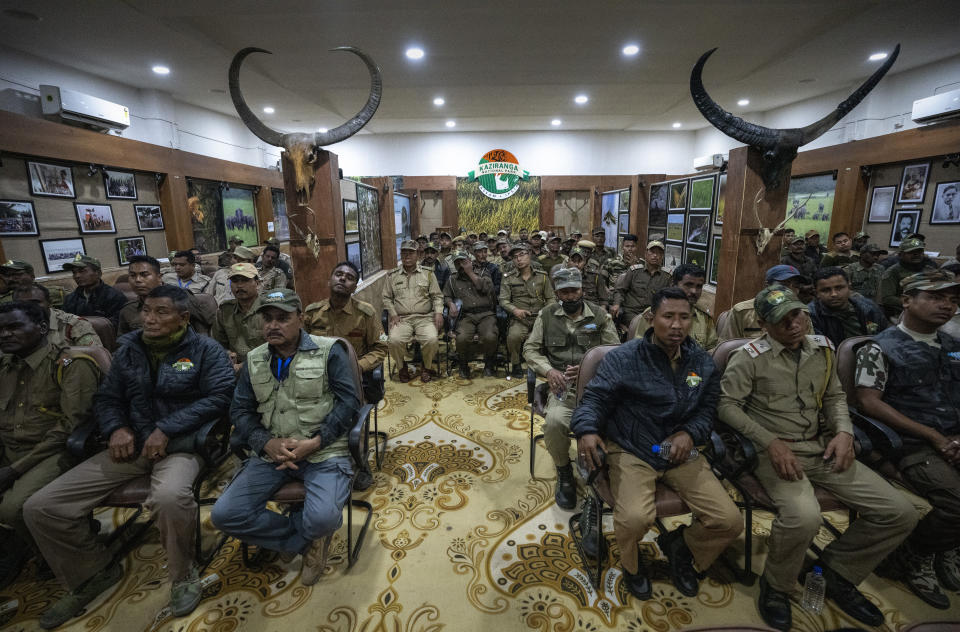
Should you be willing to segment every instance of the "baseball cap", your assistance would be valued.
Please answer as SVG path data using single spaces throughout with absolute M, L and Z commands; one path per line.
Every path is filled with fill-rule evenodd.
M 546 240 L 549 242 L 547 243 L 554 241 L 554 240 L 559 241 L 561 241 L 561 239 L 559 235 L 555 235 Z
M 451 240 L 455 243 L 465 241 L 466 237 L 462 234 L 455 237 Z
M 806 239 L 815 235 L 820 236 L 820 232 L 814 229 L 810 230 L 809 229 L 805 235 Z
M 600 234 L 605 234 L 605 230 L 602 226 L 598 226 L 593 229 L 592 233 L 593 235 Z
M 789 242 L 791 244 L 799 242 L 804 242 L 805 238 L 798 235 L 794 235 L 796 236 Z
M 101 268 L 101 264 L 99 260 L 91 256 L 78 253 L 74 258 L 74 259 L 63 264 L 63 268 L 69 270 L 73 268 L 83 268 L 88 266 L 100 270 Z
M 453 255 L 453 261 L 455 262 L 459 260 L 463 260 L 464 259 L 469 260 L 469 257 L 465 252 L 457 250 Z
M 440 249 L 437 243 L 431 241 L 427 243 L 423 246 L 424 251 L 429 250 L 433 250 L 439 252 Z
M 243 262 L 241 263 L 236 263 L 230 266 L 230 271 L 228 277 L 229 278 L 236 276 L 240 276 L 251 279 L 258 278 L 258 272 L 256 268 L 252 263 Z
M 228 242 L 231 244 L 235 243 L 239 244 L 243 244 L 243 240 L 238 236 L 234 235 L 229 238 Z
M 468 238 L 469 237 L 478 237 L 478 235 L 476 231 L 471 231 L 467 233 Z
M 418 250 L 418 245 L 416 241 L 409 239 L 402 242 L 400 248 L 402 250 L 414 250 L 414 251 Z
M 0 265 L 0 269 L 8 271 L 26 271 L 32 274 L 34 270 L 33 266 L 28 262 L 20 260 L 7 260 L 4 264 Z
M 507 231 L 503 229 L 500 229 L 497 233 L 498 236 L 502 236 L 501 235 L 505 236 L 507 233 Z
M 592 241 L 588 240 L 581 240 L 576 244 L 581 248 L 589 248 L 593 249 L 596 248 L 596 244 Z
M 280 245 L 280 241 L 277 237 L 273 237 L 266 240 L 265 243 L 269 245 L 279 246 Z
M 780 281 L 784 281 L 792 278 L 799 277 L 805 278 L 794 266 L 783 264 L 779 264 L 768 269 L 765 276 L 765 280 L 767 284 Z
M 582 276 L 580 270 L 574 267 L 561 268 L 553 274 L 554 288 L 556 290 L 567 288 L 582 288 Z
M 260 304 L 257 311 L 261 311 L 268 307 L 275 307 L 287 312 L 294 312 L 302 309 L 302 305 L 299 296 L 292 290 L 285 288 L 270 291 L 259 296 Z
M 869 243 L 860 248 L 860 253 L 867 252 L 882 252 L 880 251 L 886 252 L 880 246 L 876 244 Z
M 451 234 L 449 232 L 445 231 L 444 231 L 440 233 L 439 236 L 441 238 L 445 237 L 449 239 L 451 238 Z
M 925 244 L 923 240 L 913 237 L 911 237 L 902 241 L 897 250 L 902 253 L 918 250 L 925 250 Z
M 655 247 L 659 248 L 662 250 L 666 250 L 662 242 L 658 240 L 652 240 L 647 243 L 646 249 L 648 250 Z
M 915 290 L 928 291 L 936 291 L 960 285 L 956 280 L 954 274 L 946 270 L 939 269 L 937 270 L 929 270 L 914 274 L 904 278 L 900 282 L 901 289 L 904 293 Z
M 481 250 L 487 250 L 488 246 L 486 242 L 484 241 L 479 241 L 474 244 L 473 249 L 474 251 Z
M 582 258 L 586 257 L 585 256 L 585 252 L 580 248 L 578 247 L 574 247 L 570 250 L 569 257 L 578 256 Z
M 252 261 L 256 259 L 257 255 L 249 248 L 242 246 L 238 246 L 233 253 L 236 258 Z
M 755 296 L 754 307 L 759 318 L 768 323 L 775 324 L 793 310 L 798 309 L 809 312 L 807 306 L 800 301 L 790 289 L 776 283 L 763 289 Z
M 867 238 L 869 239 L 871 237 L 864 231 L 859 231 L 854 237 L 854 239 Z
M 539 232 L 533 231 L 535 232 L 530 233 L 529 238 L 532 239 L 538 239 L 542 240 L 543 239 L 543 235 Z
M 525 243 L 519 242 L 520 243 L 513 244 L 510 249 L 508 253 L 510 257 L 514 256 L 515 252 L 520 251 L 529 252 L 529 248 Z

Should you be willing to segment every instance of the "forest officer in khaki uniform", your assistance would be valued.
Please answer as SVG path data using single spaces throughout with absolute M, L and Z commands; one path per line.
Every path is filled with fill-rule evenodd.
M 493 377 L 498 338 L 498 333 L 495 315 L 496 300 L 493 280 L 488 268 L 475 269 L 465 252 L 457 252 L 452 256 L 457 271 L 449 277 L 443 289 L 444 299 L 448 306 L 450 318 L 456 318 L 459 312 L 454 301 L 458 299 L 462 302 L 462 309 L 456 331 L 456 346 L 459 359 L 459 375 L 465 379 L 470 379 L 469 361 L 478 347 L 483 354 L 484 362 L 484 377 Z M 486 246 L 478 242 L 474 249 Z
M 645 251 L 644 264 L 635 264 L 622 274 L 616 283 L 610 307 L 610 314 L 624 326 L 628 326 L 631 320 L 650 306 L 652 295 L 660 289 L 670 286 L 673 282 L 671 275 L 662 270 L 664 247 L 662 242 L 654 240 L 649 242 Z
M 535 321 L 537 315 L 546 304 L 554 302 L 555 296 L 552 285 L 545 272 L 531 268 L 531 254 L 527 245 L 521 243 L 513 246 L 509 253 L 515 266 L 502 277 L 499 299 L 499 304 L 511 317 L 507 333 L 507 346 L 512 366 L 511 375 L 518 378 L 523 376 L 520 361 L 524 343 Z
M 249 351 L 265 343 L 262 319 L 259 313 L 259 300 L 260 282 L 257 269 L 252 263 L 235 263 L 230 268 L 229 284 L 234 298 L 226 300 L 219 307 L 212 331 L 212 337 L 228 350 L 228 354 L 234 366 L 235 371 L 239 371 Z

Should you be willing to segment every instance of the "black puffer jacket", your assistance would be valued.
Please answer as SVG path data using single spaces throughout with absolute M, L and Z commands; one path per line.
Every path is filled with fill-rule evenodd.
M 138 450 L 156 427 L 170 438 L 193 432 L 207 422 L 227 414 L 235 385 L 235 375 L 225 350 L 213 339 L 197 334 L 189 327 L 179 345 L 162 360 L 158 367 L 156 381 L 152 379 L 147 349 L 141 339 L 142 331 L 131 332 L 121 337 L 110 368 L 94 399 L 94 408 L 102 436 L 107 439 L 112 432 L 122 427 L 130 428 L 136 436 Z
M 668 462 L 653 454 L 651 448 L 678 431 L 687 431 L 697 446 L 706 443 L 710 436 L 720 389 L 720 376 L 710 355 L 689 337 L 682 343 L 680 364 L 675 372 L 665 352 L 651 341 L 652 329 L 642 338 L 630 341 L 609 352 L 600 364 L 595 376 L 586 387 L 581 402 L 572 415 L 571 428 L 577 438 L 592 432 L 612 441 L 660 471 L 670 467 Z
M 875 335 L 891 325 L 882 310 L 875 302 L 859 295 L 851 295 L 850 299 L 864 335 Z M 808 305 L 812 324 L 816 333 L 826 336 L 835 346 L 839 346 L 842 341 L 847 337 L 841 319 L 836 315 L 823 307 L 818 300 L 813 300 Z

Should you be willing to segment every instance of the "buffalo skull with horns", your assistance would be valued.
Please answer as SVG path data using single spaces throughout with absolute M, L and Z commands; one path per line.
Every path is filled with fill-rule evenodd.
M 239 74 L 242 63 L 249 54 L 257 52 L 270 53 L 266 50 L 253 47 L 245 48 L 236 53 L 229 68 L 229 89 L 235 107 L 241 119 L 249 130 L 265 143 L 285 149 L 294 165 L 294 176 L 298 194 L 303 196 L 302 202 L 309 198 L 313 177 L 311 166 L 318 158 L 323 147 L 343 141 L 354 135 L 370 121 L 379 106 L 382 92 L 382 80 L 379 67 L 366 53 L 354 47 L 345 46 L 330 49 L 334 51 L 348 51 L 360 57 L 369 71 L 371 82 L 370 94 L 364 107 L 349 121 L 327 132 L 319 133 L 280 133 L 270 128 L 257 118 L 245 102 L 239 86 Z
M 882 66 L 832 112 L 818 121 L 802 128 L 772 129 L 747 122 L 721 108 L 707 93 L 702 82 L 702 71 L 705 64 L 716 48 L 703 54 L 693 68 L 690 81 L 690 88 L 694 103 L 709 122 L 729 137 L 758 149 L 762 154 L 763 164 L 761 170 L 761 176 L 767 189 L 772 190 L 778 187 L 784 175 L 788 173 L 799 147 L 811 142 L 822 135 L 858 105 L 883 77 L 897 59 L 900 49 L 899 43 L 889 58 Z

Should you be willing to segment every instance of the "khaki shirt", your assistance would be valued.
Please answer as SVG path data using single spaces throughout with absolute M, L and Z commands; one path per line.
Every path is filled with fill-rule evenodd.
M 716 347 L 719 342 L 715 324 L 711 315 L 698 306 L 694 306 L 691 317 L 692 324 L 688 335 L 706 350 L 710 351 Z M 646 332 L 652 325 L 652 313 L 649 306 L 641 315 L 634 338 L 642 338 Z
M 304 328 L 308 333 L 319 336 L 344 338 L 350 342 L 356 353 L 361 372 L 367 372 L 381 365 L 385 359 L 388 348 L 381 321 L 372 305 L 351 297 L 342 309 L 334 310 L 327 299 L 308 305 L 304 312 Z
M 213 275 L 204 292 L 213 295 L 219 306 L 227 300 L 234 298 L 230 282 L 231 267 L 225 267 L 217 270 Z
M 717 330 L 718 342 L 742 338 L 757 338 L 764 334 L 764 330 L 758 320 L 754 307 L 754 299 L 749 299 L 735 304 L 731 309 L 729 315 L 721 328 Z M 808 317 L 807 335 L 815 335 L 812 323 Z
M 530 334 L 523 346 L 523 355 L 529 367 L 541 376 L 546 376 L 551 369 L 564 371 L 567 363 L 572 366 L 579 365 L 584 355 L 589 348 L 603 344 L 620 344 L 619 335 L 611 316 L 599 307 L 585 302 L 581 314 L 576 317 L 569 317 L 562 311 L 562 307 L 556 304 L 547 307 L 538 314 Z M 544 316 L 562 323 L 566 341 L 573 335 L 581 343 L 577 345 L 563 344 L 555 347 L 555 363 L 551 363 L 546 346 Z M 583 331 L 584 320 L 600 322 L 597 333 L 587 333 Z
M 551 255 L 549 251 L 539 257 L 538 256 L 538 261 L 544 270 L 550 270 L 554 266 L 566 262 L 568 258 L 562 254 L 558 252 L 556 256 Z
M 219 308 L 211 332 L 211 336 L 224 347 L 237 354 L 237 364 L 242 363 L 246 358 L 247 352 L 267 342 L 263 336 L 263 321 L 257 310 L 259 306 L 259 299 L 254 300 L 248 311 L 244 313 L 236 299 L 230 299 L 222 304 Z
M 50 298 L 51 306 L 55 308 L 61 308 L 65 301 L 67 294 L 61 286 L 46 286 L 50 294 Z M 13 301 L 13 290 L 10 290 L 0 295 L 0 304 Z
M 173 285 L 190 292 L 196 294 L 204 293 L 211 278 L 203 274 L 199 270 L 199 263 L 196 267 L 194 275 L 187 281 L 182 281 L 178 276 L 175 271 L 169 271 L 163 274 L 161 279 L 164 284 Z
M 261 294 L 270 290 L 287 288 L 288 278 L 285 272 L 280 268 L 276 266 L 269 270 L 259 269 L 260 281 L 261 282 L 260 289 Z
M 535 317 L 544 306 L 555 301 L 555 295 L 552 285 L 544 271 L 531 269 L 530 279 L 524 280 L 517 269 L 513 268 L 510 272 L 505 274 L 502 278 L 499 299 L 500 306 L 513 318 L 513 309 L 520 309 L 530 311 L 532 316 L 524 321 L 531 326 Z
M 455 299 L 461 299 L 464 313 L 484 312 L 493 313 L 496 303 L 493 293 L 494 292 L 493 283 L 488 270 L 484 269 L 477 274 L 479 287 L 475 286 L 474 282 L 465 274 L 456 273 L 450 276 L 443 290 L 445 302 L 451 302 Z
M 2 461 L 23 474 L 42 461 L 63 451 L 68 437 L 75 427 L 90 418 L 93 397 L 98 387 L 99 371 L 93 362 L 83 359 L 59 359 L 63 348 L 51 345 L 48 340 L 38 349 L 22 360 L 10 354 L 0 355 L 0 442 L 2 446 Z M 58 363 L 63 365 L 60 382 L 57 378 Z
M 390 316 L 425 315 L 432 313 L 443 313 L 443 297 L 434 273 L 429 270 L 418 265 L 411 274 L 406 273 L 401 265 L 389 273 L 383 291 L 383 306 L 388 312 Z
M 843 267 L 849 278 L 851 290 L 858 293 L 867 298 L 876 301 L 879 289 L 880 280 L 886 270 L 882 265 L 875 263 L 867 269 L 859 261 Z
M 922 265 L 913 270 L 905 268 L 900 262 L 885 270 L 879 283 L 876 301 L 888 317 L 899 317 L 902 312 L 901 291 L 900 281 L 908 276 L 921 272 L 925 269 Z
M 52 307 L 50 313 L 48 340 L 54 346 L 102 346 L 102 342 L 90 322 L 83 318 L 60 310 Z
M 661 269 L 652 274 L 642 265 L 638 263 L 622 274 L 615 285 L 613 297 L 613 304 L 634 312 L 641 312 L 650 305 L 653 294 L 659 290 L 673 285 L 672 275 Z
M 820 413 L 830 434 L 842 432 L 853 433 L 847 409 L 846 398 L 836 372 L 836 356 L 831 342 L 824 336 L 806 336 L 801 344 L 799 362 L 794 353 L 765 334 L 732 353 L 722 377 L 718 414 L 721 420 L 764 449 L 777 437 L 794 441 L 814 440 L 820 433 Z

